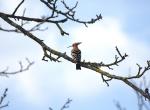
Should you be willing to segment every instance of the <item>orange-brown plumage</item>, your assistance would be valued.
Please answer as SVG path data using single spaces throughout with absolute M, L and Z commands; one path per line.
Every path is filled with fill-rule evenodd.
M 81 42 L 75 42 L 77 43 L 73 43 L 72 46 L 68 46 L 71 47 L 73 47 L 71 51 L 71 55 L 74 61 L 75 64 L 76 62 L 76 68 L 77 70 L 81 70 L 81 63 L 80 65 L 81 59 L 81 52 L 79 48 L 78 47 L 79 44 L 81 44 Z

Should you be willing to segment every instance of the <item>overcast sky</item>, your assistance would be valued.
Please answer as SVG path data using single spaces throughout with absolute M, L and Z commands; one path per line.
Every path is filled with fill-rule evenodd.
M 105 83 L 103 83 L 100 75 L 90 70 L 84 68 L 80 71 L 75 71 L 75 65 L 62 59 L 62 63 L 46 62 L 42 61 L 43 52 L 40 46 L 26 36 L 14 33 L 8 33 L 0 31 L 0 70 L 4 70 L 9 65 L 9 71 L 16 70 L 19 66 L 18 61 L 21 61 L 26 64 L 25 58 L 28 57 L 31 61 L 35 61 L 35 64 L 29 69 L 31 70 L 7 78 L 3 77 L 0 78 L 0 93 L 2 94 L 3 90 L 7 87 L 9 88 L 8 95 L 6 102 L 9 101 L 9 107 L 5 110 L 48 110 L 49 106 L 55 110 L 59 110 L 69 97 L 73 100 L 68 110 L 117 110 L 114 103 L 116 101 L 120 101 L 121 105 L 129 110 L 137 110 L 137 100 L 135 92 L 125 84 L 119 81 L 109 81 L 110 87 L 107 87 Z M 107 63 L 113 61 L 116 53 L 115 46 L 118 46 L 121 52 L 125 53 L 126 52 L 129 56 L 126 61 L 122 62 L 119 67 L 114 67 L 114 71 L 109 71 L 113 74 L 121 75 L 136 74 L 137 71 L 136 62 L 144 66 L 150 58 L 149 43 L 150 45 L 150 27 L 149 23 L 150 15 L 150 1 L 148 0 L 139 1 L 135 0 L 94 0 L 89 1 L 85 0 L 80 0 L 77 8 L 76 17 L 84 20 L 88 20 L 97 14 L 101 13 L 104 19 L 92 25 L 88 25 L 88 29 L 84 25 L 73 23 L 68 23 L 63 25 L 65 30 L 71 34 L 68 36 L 61 36 L 58 29 L 53 25 L 48 24 L 43 26 L 44 27 L 49 26 L 48 30 L 44 32 L 34 32 L 35 35 L 44 40 L 47 45 L 62 52 L 66 52 L 70 56 L 70 49 L 66 47 L 70 45 L 74 42 L 79 41 L 83 43 L 78 47 L 82 50 L 82 60 L 97 62 L 101 62 L 102 61 Z M 26 15 L 35 17 L 39 17 L 43 15 L 47 15 L 48 11 L 40 1 L 41 0 L 25 0 L 24 5 L 18 10 L 17 15 L 22 14 L 24 8 L 26 8 Z M 0 0 L 0 12 L 12 13 L 14 9 L 21 0 Z M 0 26 L 12 28 L 0 18 Z M 72 0 L 67 0 L 67 3 L 73 6 L 77 2 Z

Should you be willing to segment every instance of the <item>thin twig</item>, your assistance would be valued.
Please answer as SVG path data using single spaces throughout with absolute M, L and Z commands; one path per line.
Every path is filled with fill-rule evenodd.
M 3 94 L 0 99 L 0 109 L 1 109 L 8 106 L 9 102 L 5 104 L 3 104 L 4 100 L 7 96 L 7 94 L 8 88 L 6 88 Z
M 22 0 L 15 9 L 13 13 L 12 12 L 12 16 L 14 16 L 19 7 L 23 4 L 24 0 Z
M 69 108 L 69 106 L 72 101 L 72 100 L 68 98 L 64 105 L 62 106 L 60 110 L 63 110 Z

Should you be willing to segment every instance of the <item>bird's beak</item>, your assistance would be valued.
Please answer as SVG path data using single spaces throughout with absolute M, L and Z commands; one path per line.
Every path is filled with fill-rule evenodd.
M 71 46 L 66 47 L 69 48 L 73 46 Z
M 78 45 L 82 43 L 83 42 L 79 42 L 77 43 Z

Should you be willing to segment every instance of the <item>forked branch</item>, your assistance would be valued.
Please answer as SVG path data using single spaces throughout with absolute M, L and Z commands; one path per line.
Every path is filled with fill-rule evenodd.
M 83 65 L 89 65 L 97 68 L 100 68 L 100 67 L 106 67 L 113 70 L 112 66 L 118 66 L 120 62 L 120 63 L 127 58 L 126 57 L 128 57 L 128 55 L 126 53 L 123 56 L 116 45 L 116 51 L 117 51 L 118 55 L 115 55 L 115 61 L 111 63 L 108 64 L 105 64 L 105 63 L 101 62 L 100 63 L 96 63 L 96 62 L 85 62 L 85 61 L 82 62 Z M 119 55 L 119 56 L 118 56 Z
M 68 98 L 64 105 L 59 109 L 62 110 L 69 108 L 69 106 L 72 101 L 73 100 Z M 49 109 L 49 110 L 53 110 L 50 106 Z
M 8 72 L 9 67 L 8 69 L 8 67 L 4 70 L 0 72 L 0 76 L 10 77 L 9 76 L 9 75 L 13 75 L 19 73 L 29 70 L 29 69 L 34 63 L 35 62 L 31 62 L 27 57 L 26 60 L 28 64 L 24 67 L 21 61 L 19 63 L 20 69 L 16 71 L 10 72 Z

